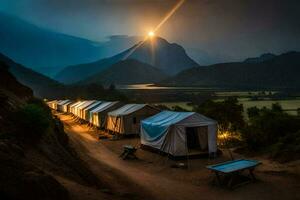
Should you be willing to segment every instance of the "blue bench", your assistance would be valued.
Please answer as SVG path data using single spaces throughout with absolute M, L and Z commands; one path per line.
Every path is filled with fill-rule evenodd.
M 240 160 L 235 160 L 221 163 L 213 165 L 207 166 L 207 170 L 208 169 L 215 173 L 215 175 L 216 175 L 214 180 L 220 185 L 226 185 L 230 188 L 231 188 L 247 183 L 251 181 L 255 181 L 256 179 L 255 174 L 254 176 L 254 171 L 257 166 L 261 164 L 261 162 L 255 160 L 239 159 Z M 248 171 L 249 172 L 249 176 L 243 181 L 242 182 L 235 185 L 233 184 L 234 180 L 238 177 L 241 177 L 241 173 L 244 171 Z

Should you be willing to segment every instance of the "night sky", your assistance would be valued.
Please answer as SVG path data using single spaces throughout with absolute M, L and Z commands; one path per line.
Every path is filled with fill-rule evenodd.
M 204 54 L 214 57 L 214 61 L 233 61 L 259 55 L 268 52 L 279 54 L 291 50 L 300 50 L 300 0 L 186 0 L 173 16 L 160 28 L 157 34 L 171 42 L 176 42 L 185 47 L 189 54 L 193 57 Z M 17 16 L 36 25 L 59 32 L 65 33 L 97 41 L 103 41 L 108 35 L 144 35 L 159 23 L 178 1 L 172 0 L 12 0 L 0 0 L 0 11 Z

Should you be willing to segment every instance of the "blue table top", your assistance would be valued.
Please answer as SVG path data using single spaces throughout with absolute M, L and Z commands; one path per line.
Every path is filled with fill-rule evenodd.
M 260 164 L 261 164 L 261 162 L 254 160 L 238 159 L 240 160 L 235 160 L 222 163 L 214 165 L 207 166 L 208 169 L 216 171 L 225 173 L 229 173 L 242 170 L 245 169 L 255 167 Z

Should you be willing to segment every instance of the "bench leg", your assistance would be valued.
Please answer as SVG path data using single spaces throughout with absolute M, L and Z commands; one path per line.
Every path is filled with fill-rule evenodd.
M 249 171 L 250 177 L 252 181 L 256 181 L 257 180 L 253 172 L 254 172 L 254 169 L 249 169 Z
M 215 172 L 216 177 L 215 181 L 216 180 L 218 185 L 221 186 L 222 185 L 221 180 L 221 178 L 218 172 Z

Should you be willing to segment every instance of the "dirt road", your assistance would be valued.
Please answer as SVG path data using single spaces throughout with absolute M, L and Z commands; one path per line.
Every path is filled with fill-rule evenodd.
M 64 124 L 66 133 L 70 136 L 71 145 L 76 149 L 83 160 L 87 162 L 93 172 L 98 176 L 107 182 L 108 186 L 122 195 L 138 199 L 170 199 L 174 200 L 215 199 L 290 199 L 299 198 L 298 190 L 300 189 L 298 182 L 277 176 L 272 178 L 271 175 L 262 175 L 267 177 L 268 181 L 261 181 L 233 191 L 230 191 L 211 186 L 205 182 L 199 185 L 193 184 L 189 182 L 180 181 L 168 176 L 163 176 L 159 173 L 152 173 L 154 171 L 144 170 L 142 165 L 140 165 L 120 159 L 117 154 L 108 148 L 99 141 L 85 125 L 81 125 L 77 123 L 68 115 L 62 114 L 58 114 L 58 116 Z M 179 174 L 183 171 L 178 171 L 178 176 Z M 207 171 L 202 172 L 207 174 Z

